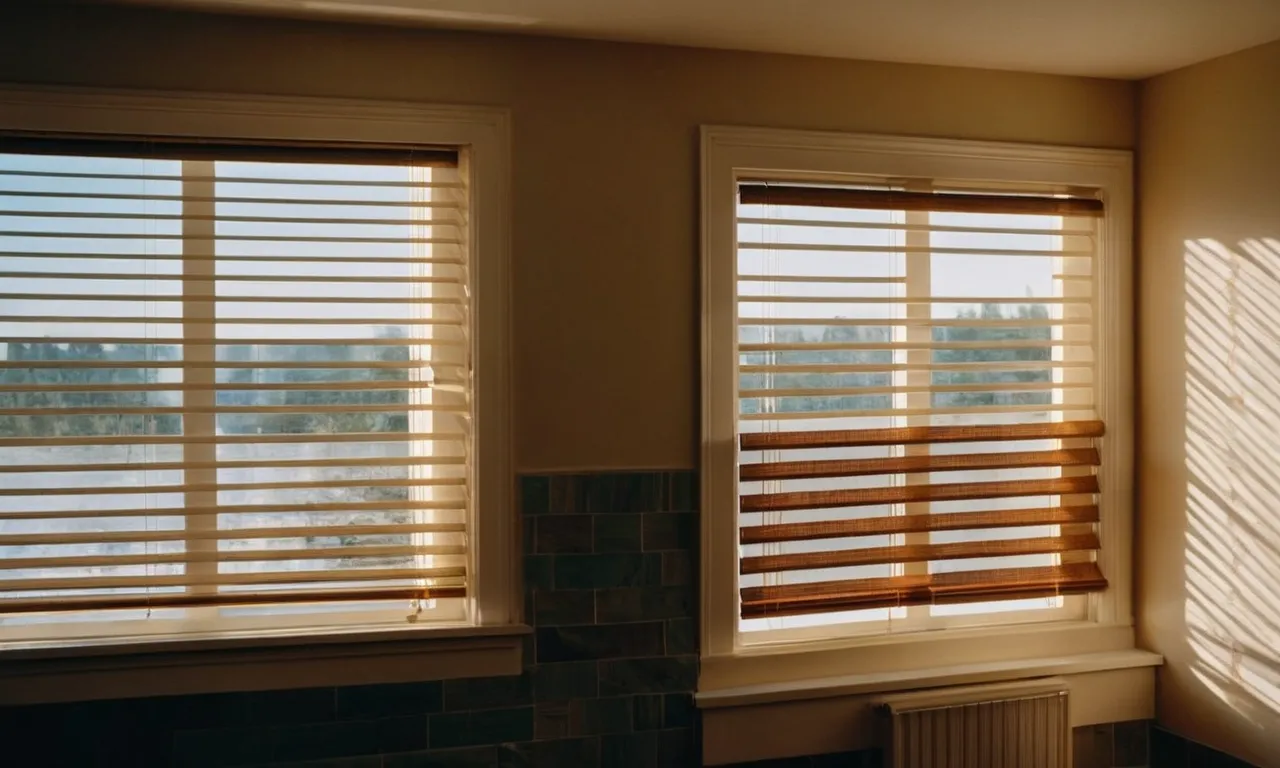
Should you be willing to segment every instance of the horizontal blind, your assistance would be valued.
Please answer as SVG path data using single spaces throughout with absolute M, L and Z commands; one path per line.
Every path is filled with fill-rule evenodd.
M 1062 596 L 1106 589 L 1097 561 L 1099 442 L 1105 427 L 1096 417 L 1094 262 L 1102 202 L 1081 190 L 976 190 L 915 181 L 850 187 L 745 182 L 739 185 L 738 236 L 739 465 L 741 614 L 744 620 L 810 614 L 857 617 L 879 610 L 969 604 L 965 612 L 1003 611 L 1020 599 L 1026 609 L 1055 605 Z
M 355 145 L 272 145 L 6 137 L 0 143 L 0 625 L 36 615 L 124 611 L 124 618 L 145 618 L 162 609 L 240 606 L 265 615 L 397 606 L 405 613 L 467 594 L 471 396 L 466 179 L 455 151 Z

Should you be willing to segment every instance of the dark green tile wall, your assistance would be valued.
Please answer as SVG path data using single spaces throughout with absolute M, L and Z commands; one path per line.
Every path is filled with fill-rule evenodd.
M 693 472 L 631 472 L 527 476 L 519 479 L 526 582 L 525 613 L 535 630 L 525 645 L 525 672 L 519 676 L 417 683 L 104 701 L 0 709 L 1 764 L 8 766 L 286 766 L 293 768 L 397 768 L 412 766 L 484 768 L 564 767 L 675 768 L 700 764 L 692 695 L 697 678 L 696 605 L 697 482 Z

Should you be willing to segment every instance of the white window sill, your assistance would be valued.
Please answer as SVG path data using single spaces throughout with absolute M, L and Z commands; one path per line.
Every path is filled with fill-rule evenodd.
M 698 693 L 695 698 L 699 708 L 708 709 L 912 690 L 947 686 L 1016 681 L 1040 677 L 1063 676 L 1117 670 L 1159 666 L 1164 660 L 1159 654 L 1136 649 L 1131 650 L 1058 657 L 946 666 L 902 671 L 873 673 L 745 686 Z
M 967 686 L 1050 678 L 1061 681 L 1068 687 L 1070 726 L 1154 718 L 1155 668 L 1164 661 L 1159 654 L 1132 649 L 1061 656 L 1015 659 L 758 684 L 698 692 L 696 700 L 703 713 L 703 759 L 705 765 L 721 765 L 755 760 L 784 758 L 858 750 L 883 745 L 882 725 L 875 710 L 884 693 L 929 690 L 942 694 Z M 789 724 L 784 730 L 775 727 L 780 721 Z
M 30 704 L 63 701 L 421 681 L 440 679 L 521 674 L 523 638 L 532 630 L 523 624 L 480 627 L 465 625 L 433 625 L 339 631 L 195 636 L 178 638 L 69 644 L 46 643 L 0 646 L 0 705 Z

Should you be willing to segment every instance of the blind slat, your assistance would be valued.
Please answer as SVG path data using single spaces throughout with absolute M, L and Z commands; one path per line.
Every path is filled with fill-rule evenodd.
M 1089 403 L 1075 403 L 1068 405 L 1064 404 L 1026 405 L 1002 405 L 936 407 L 867 409 L 832 411 L 807 411 L 746 413 L 739 417 L 740 421 L 762 421 L 766 422 L 794 420 L 816 421 L 853 418 L 962 415 L 1003 415 L 1019 413 L 1054 413 L 1063 412 L 1079 414 L 1086 411 L 1092 417 L 1093 406 Z
M 1073 228 L 1049 229 L 1032 227 L 1022 228 L 1006 228 L 979 226 L 906 223 L 894 223 L 821 219 L 808 219 L 756 217 L 740 217 L 736 220 L 738 224 L 788 227 L 849 229 L 877 231 L 978 234 L 1033 236 L 1093 237 L 1096 233 L 1093 229 Z
M 371 405 L 315 405 L 299 404 L 288 406 L 198 406 L 144 407 L 111 406 L 15 408 L 0 408 L 0 416 L 41 416 L 45 417 L 73 415 L 140 415 L 144 416 L 194 414 L 276 414 L 299 413 L 416 413 L 428 412 L 456 414 L 456 417 L 465 417 L 469 412 L 468 407 L 425 404 Z
M 154 593 L 127 595 L 82 595 L 17 599 L 0 597 L 0 613 L 9 614 L 86 611 L 145 610 L 169 608 L 263 606 L 362 602 L 406 602 L 433 599 L 455 599 L 467 596 L 463 585 L 452 586 L 443 585 L 347 590 L 313 589 L 305 590 L 290 589 L 270 592 Z
M 980 341 L 891 342 L 887 341 L 861 342 L 802 342 L 740 343 L 737 350 L 741 353 L 790 351 L 799 352 L 838 351 L 879 351 L 924 350 L 993 349 L 1030 349 L 1068 347 L 1091 347 L 1091 342 L 1050 339 L 993 339 Z
M 466 303 L 464 298 L 458 296 L 403 298 L 369 297 L 355 296 L 348 297 L 336 296 L 247 296 L 223 295 L 218 297 L 218 302 L 223 305 L 241 303 L 298 304 L 339 304 L 348 305 L 385 304 L 403 306 L 434 304 L 451 305 L 462 305 Z M 153 294 L 11 293 L 0 293 L 0 300 L 128 302 L 135 303 L 175 302 L 179 303 L 190 300 L 180 295 L 172 294 Z M 164 322 L 166 318 L 144 318 L 143 322 Z M 130 318 L 128 322 L 137 322 L 137 318 Z M 356 322 L 367 322 L 357 318 Z M 221 318 L 218 322 L 228 322 Z
M 205 384 L 169 383 L 83 384 L 0 384 L 0 392 L 158 392 L 229 391 L 251 392 L 256 391 L 345 391 L 398 390 L 431 389 L 461 382 L 446 379 L 441 381 L 385 380 L 349 381 L 230 383 Z M 147 367 L 140 364 L 139 368 Z
M 0 209 L 0 216 L 23 218 L 65 218 L 113 221 L 172 221 L 176 222 L 195 221 L 211 221 L 223 223 L 306 224 L 319 225 L 363 225 L 413 227 L 424 226 L 457 226 L 461 223 L 456 219 L 391 219 L 324 217 L 317 218 L 295 217 L 250 216 L 225 214 L 202 214 L 122 213 L 117 212 L 10 210 Z M 227 201 L 211 198 L 219 204 Z
M 0 520 L 51 520 L 185 517 L 190 518 L 223 515 L 254 515 L 271 516 L 288 513 L 309 513 L 332 512 L 345 513 L 375 511 L 412 511 L 463 512 L 466 504 L 462 501 L 436 501 L 399 500 L 378 502 L 356 501 L 328 502 L 236 504 L 203 507 L 197 506 L 65 510 L 6 510 Z M 461 532 L 465 530 L 461 524 L 433 524 L 432 532 Z
M 0 560 L 0 571 L 34 568 L 60 568 L 111 567 L 216 562 L 232 562 L 236 563 L 257 562 L 268 563 L 325 559 L 357 560 L 371 558 L 407 557 L 431 555 L 436 556 L 457 556 L 466 554 L 466 547 L 455 545 L 357 545 L 284 549 L 218 550 L 208 552 L 195 551 L 151 554 L 57 556 L 28 558 L 12 557 Z
M 816 432 L 784 432 L 743 434 L 739 437 L 742 450 L 786 449 L 791 448 L 845 447 L 1012 440 L 1087 438 L 1102 437 L 1104 430 L 1102 421 L 1067 421 L 1059 422 L 939 427 L 907 427 L 865 430 L 840 430 Z
M 457 209 L 462 207 L 460 203 L 453 201 L 416 200 L 410 201 L 302 197 L 253 197 L 226 195 L 208 196 L 193 195 L 135 194 L 77 191 L 37 191 L 11 187 L 0 189 L 0 197 L 49 199 L 123 200 L 178 204 L 199 203 L 305 206 L 309 205 L 349 207 L 410 208 L 434 208 Z M 74 215 L 90 217 L 99 215 L 94 212 L 85 211 Z M 16 211 L 11 215 L 28 215 L 29 212 Z M 356 224 L 364 219 L 349 219 Z M 332 219 L 320 219 L 321 222 L 332 222 Z M 6 171 L 0 171 L 0 178 L 6 175 Z M 149 214 L 137 214 L 147 218 Z
M 953 603 L 1032 598 L 1086 593 L 1106 589 L 1107 583 L 1095 563 L 1078 563 L 1051 567 L 958 572 L 937 574 L 775 586 L 742 590 L 742 614 L 744 618 L 756 618 L 939 603 Z
M 929 501 L 979 500 L 1015 497 L 1098 493 L 1097 477 L 1089 475 L 1041 480 L 1026 480 L 968 483 L 957 483 L 824 491 L 802 491 L 779 493 L 742 495 L 741 500 L 741 512 L 758 512 L 914 503 Z
M 977 453 L 941 454 L 862 459 L 797 461 L 745 464 L 740 467 L 740 480 L 745 481 L 846 477 L 872 475 L 1039 467 L 1096 466 L 1101 462 L 1095 448 L 1047 451 L 1031 451 L 1004 453 Z
M 0 271 L 0 278 L 35 279 L 96 280 L 153 281 L 198 283 L 211 282 L 259 282 L 264 283 L 285 282 L 304 285 L 312 283 L 389 284 L 416 284 L 463 285 L 462 277 L 407 276 L 400 277 L 340 276 L 318 274 L 288 275 L 224 274 L 208 277 L 185 277 L 178 274 L 148 273 L 34 272 Z
M 210 586 L 269 586 L 295 584 L 401 580 L 464 577 L 466 573 L 464 566 L 384 569 L 339 569 L 312 571 L 265 571 L 246 573 L 220 573 L 206 577 L 186 575 L 104 576 L 16 579 L 0 579 L 0 592 L 26 592 L 51 590 L 119 589 Z
M 740 543 L 747 545 L 825 539 L 967 530 L 1048 525 L 1092 524 L 1098 521 L 1098 507 L 1094 504 L 1076 506 L 993 510 L 939 514 L 901 515 L 808 522 L 745 526 L 740 529 Z
M 0 546 L 36 546 L 114 543 L 146 543 L 184 541 L 220 540 L 249 541 L 265 539 L 282 539 L 322 536 L 406 535 L 416 533 L 460 533 L 465 531 L 465 525 L 450 523 L 390 523 L 386 524 L 331 526 L 322 525 L 285 527 L 231 528 L 200 531 L 181 530 L 103 531 L 79 533 L 0 534 Z
M 916 253 L 936 255 L 1046 257 L 1059 258 L 1063 257 L 1090 258 L 1093 254 L 1093 250 L 1069 250 L 940 247 L 893 245 L 855 245 L 766 242 L 739 242 L 739 250 L 792 251 L 817 252 L 823 253 L 904 254 Z
M 1009 382 L 996 381 L 988 383 L 968 384 L 948 384 L 909 386 L 879 386 L 767 389 L 740 388 L 739 398 L 818 397 L 853 396 L 884 394 L 975 392 L 1026 392 L 1093 388 L 1091 383 L 1023 382 Z
M 466 264 L 462 258 L 436 255 L 420 257 L 328 256 L 314 256 L 282 254 L 206 256 L 168 254 L 41 251 L 0 251 L 0 257 L 31 259 L 75 259 L 176 262 L 184 263 L 199 262 L 217 262 L 221 264 L 242 263 L 264 264 L 269 263 L 297 263 L 343 265 L 361 264 L 452 265 L 460 266 Z M 456 245 L 456 243 L 437 243 L 437 245 Z
M 937 544 L 904 545 L 832 551 L 746 557 L 740 559 L 740 573 L 744 575 L 790 571 L 900 563 L 1030 555 L 1097 550 L 1099 546 L 1097 535 L 1092 534 L 1052 536 L 1023 539 L 986 540 Z
M 854 364 L 830 363 L 786 363 L 773 365 L 739 364 L 739 373 L 746 374 L 861 373 L 887 373 L 903 371 L 949 371 L 972 372 L 995 371 L 1038 371 L 1049 369 L 1092 368 L 1092 363 L 1051 360 L 1028 360 L 1024 361 L 1006 361 L 955 363 L 926 362 L 920 363 L 876 363 Z
M 406 488 L 436 486 L 464 486 L 466 478 L 442 478 L 321 480 L 296 480 L 276 482 L 236 483 L 225 482 L 166 485 L 34 488 L 0 488 L 0 497 L 47 496 L 79 496 L 92 495 L 103 496 L 149 494 L 246 491 L 292 489 L 379 488 Z
M 123 445 L 251 444 L 323 444 L 327 443 L 449 441 L 462 440 L 466 436 L 459 433 L 353 432 L 339 433 L 216 435 L 159 435 L 145 434 L 123 435 L 97 435 L 78 437 L 0 437 L 0 448 L 43 446 L 50 447 Z
M 200 347 L 248 345 L 273 347 L 314 346 L 366 346 L 455 347 L 465 345 L 464 340 L 414 336 L 410 337 L 333 338 L 320 336 L 301 338 L 247 338 L 228 337 L 198 340 L 185 340 L 181 337 L 141 336 L 126 337 L 109 335 L 95 336 L 53 335 L 47 336 L 5 337 L 9 344 L 58 344 L 87 343 Z
M 461 456 L 410 456 L 410 457 L 275 459 L 229 460 L 204 462 L 198 461 L 147 461 L 100 463 L 54 464 L 20 464 L 0 465 L 0 474 L 66 472 L 124 472 L 203 469 L 307 468 L 330 467 L 387 467 L 410 466 L 454 466 L 466 464 L 466 458 Z

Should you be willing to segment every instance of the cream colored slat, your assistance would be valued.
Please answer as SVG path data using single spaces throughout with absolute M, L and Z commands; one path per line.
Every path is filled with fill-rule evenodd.
M 425 361 L 314 361 L 282 362 L 232 361 L 198 362 L 144 360 L 133 361 L 112 360 L 0 360 L 0 369 L 64 368 L 83 369 L 135 369 L 139 368 L 172 369 L 305 369 L 338 370 L 407 369 L 425 369 L 442 367 Z
M 8 384 L 0 385 L 0 392 L 128 392 L 161 391 L 353 391 L 430 389 L 438 387 L 443 383 L 461 383 L 456 381 L 366 380 L 353 380 L 344 382 L 305 382 L 229 384 L 225 383 L 209 384 L 160 383 L 118 384 Z
M 350 467 L 437 466 L 453 466 L 466 464 L 466 458 L 462 456 L 417 456 L 411 457 L 342 458 L 322 459 L 263 459 L 205 462 L 137 462 L 54 464 L 20 464 L 0 465 L 0 474 L 66 472 L 118 472 L 207 469 Z M 5 512 L 0 512 L 0 518 L 4 518 Z
M 458 566 L 414 569 L 325 569 L 313 571 L 267 571 L 248 573 L 223 573 L 201 577 L 180 575 L 172 576 L 111 576 L 0 580 L 0 592 L 146 588 L 188 586 L 276 585 L 362 581 L 388 581 L 453 577 L 462 578 L 466 575 L 465 567 Z
M 221 505 L 208 507 L 194 507 L 188 506 L 161 508 L 88 510 L 7 510 L 0 516 L 0 520 L 41 520 L 108 519 L 147 517 L 214 517 L 221 515 L 247 514 L 268 516 L 299 512 L 316 513 L 329 512 L 400 511 L 431 510 L 445 512 L 465 513 L 463 501 L 384 501 L 380 502 L 313 502 L 294 504 Z M 452 524 L 437 523 L 431 532 L 462 532 L 466 529 L 462 523 Z
M 179 337 L 155 337 L 141 336 L 133 337 L 99 336 L 30 336 L 26 337 L 6 337 L 5 341 L 12 344 L 77 343 L 147 344 L 169 346 L 186 346 L 190 347 L 251 345 L 262 346 L 391 346 L 446 347 L 464 346 L 465 342 L 461 340 L 417 337 L 338 338 L 313 337 L 307 338 L 227 338 L 185 341 Z
M 0 488 L 0 497 L 41 496 L 83 496 L 190 493 L 226 491 L 288 490 L 364 488 L 399 488 L 449 486 L 460 487 L 466 485 L 466 477 L 448 478 L 423 478 L 380 480 L 376 479 L 308 480 L 250 483 L 192 483 L 172 485 L 164 485 L 38 488 Z
M 105 173 L 2 170 L 0 174 L 0 179 L 8 177 L 90 179 L 192 182 L 202 181 L 228 183 L 275 184 L 303 186 L 323 186 L 440 189 L 464 189 L 466 184 L 459 182 L 406 182 L 384 181 L 307 179 L 212 176 L 149 174 L 115 174 Z
M 771 282 L 806 283 L 877 284 L 904 284 L 906 279 L 897 277 L 864 277 L 830 276 L 779 275 L 739 274 L 736 279 L 741 282 Z
M 162 608 L 199 608 L 319 604 L 334 604 L 352 602 L 397 602 L 408 605 L 417 605 L 420 600 L 459 600 L 466 597 L 465 581 L 453 579 L 434 579 L 432 585 L 379 587 L 375 585 L 362 589 L 286 589 L 247 591 L 224 591 L 206 594 L 192 592 L 162 593 L 151 591 L 129 594 L 59 595 L 55 597 L 40 596 L 22 599 L 0 598 L 0 614 L 88 611 L 137 610 L 158 610 Z M 456 586 L 445 585 L 445 581 L 457 581 Z
M 458 326 L 463 322 L 457 319 L 429 318 L 349 318 L 345 317 L 323 318 L 313 317 L 283 318 L 218 317 L 218 325 L 281 325 L 292 326 L 321 325 L 375 325 Z M 129 323 L 165 325 L 182 323 L 181 317 L 167 317 L 58 316 L 9 315 L 0 317 L 0 322 L 17 323 L 59 323 L 102 324 Z
M 415 220 L 411 219 L 389 219 L 326 217 L 278 217 L 231 215 L 220 214 L 206 215 L 189 213 L 185 214 L 91 212 L 0 210 L 0 216 L 23 218 L 59 218 L 107 220 L 176 221 L 209 221 L 231 223 L 366 225 L 389 226 L 458 226 L 460 222 L 456 218 Z M 212 202 L 222 203 L 227 201 L 212 197 Z
M 466 305 L 465 299 L 458 297 L 424 297 L 408 298 L 317 296 L 248 296 L 218 295 L 219 304 L 240 303 L 302 304 L 384 304 L 402 306 L 433 304 L 450 305 Z M 40 294 L 30 293 L 0 293 L 0 300 L 61 301 L 138 302 L 148 303 L 157 302 L 167 302 L 180 303 L 186 300 L 182 295 L 172 294 L 91 294 L 53 293 Z M 223 318 L 218 322 L 227 322 Z
M 193 240 L 213 240 L 227 242 L 234 241 L 363 244 L 447 244 L 458 245 L 462 242 L 456 238 L 410 237 L 341 237 L 274 235 L 214 235 L 196 236 L 177 234 L 94 232 L 58 232 L 15 230 L 0 230 L 0 236 L 31 238 L 82 239 L 103 240 L 155 240 L 189 242 Z M 422 225 L 445 226 L 451 222 L 435 221 L 423 221 Z M 212 260 L 221 260 L 219 256 Z
M 891 254 L 904 253 L 921 253 L 935 255 L 1011 256 L 1026 257 L 1063 257 L 1086 258 L 1093 256 L 1094 250 L 1067 251 L 1061 250 L 1026 249 L 972 248 L 890 245 L 859 245 L 741 242 L 737 245 L 740 251 L 747 250 L 847 253 Z
M 1091 346 L 1091 342 L 1083 341 L 1049 340 L 1007 340 L 944 342 L 821 342 L 799 343 L 742 343 L 738 345 L 739 353 L 787 351 L 811 352 L 816 351 L 890 351 L 904 349 L 1003 349 L 1026 348 L 1047 348 L 1063 346 L 1073 346 L 1084 347 Z
M 26 437 L 14 438 L 0 437 L 0 448 L 18 447 L 57 446 L 203 444 L 207 443 L 232 444 L 317 443 L 432 441 L 465 441 L 465 435 L 458 433 L 435 433 L 367 432 L 363 433 L 321 433 L 190 436 L 176 435 L 141 435 L 62 437 Z
M 140 543 L 191 540 L 212 540 L 245 541 L 267 539 L 303 538 L 309 536 L 350 536 L 423 533 L 460 533 L 466 529 L 462 524 L 442 524 L 404 523 L 404 524 L 266 527 L 256 528 L 212 529 L 201 531 L 175 530 L 123 531 L 105 531 L 76 533 L 0 534 L 0 546 L 41 546 L 131 542 Z
M 299 404 L 275 406 L 233 406 L 118 407 L 109 405 L 76 407 L 0 408 L 0 416 L 121 415 L 213 414 L 318 413 L 378 413 L 439 412 L 459 414 L 465 416 L 469 410 L 462 406 L 447 406 L 427 404 L 378 405 L 315 405 Z
M 1035 304 L 1052 305 L 1073 304 L 1092 305 L 1091 299 L 1082 298 L 1072 299 L 1057 297 L 1046 298 L 1040 297 L 909 297 L 829 296 L 754 295 L 739 294 L 738 299 L 739 303 L 814 303 L 920 305 L 943 304 L 1013 304 L 1020 305 Z
M 0 251 L 0 257 L 31 259 L 86 259 L 175 262 L 214 261 L 220 263 L 306 263 L 338 265 L 361 264 L 406 264 L 419 265 L 428 264 L 465 265 L 465 260 L 460 257 L 427 256 L 421 257 L 369 257 L 339 256 L 335 257 L 288 255 L 223 255 L 207 257 L 172 254 L 131 254 L 76 252 Z
M 740 414 L 738 418 L 742 421 L 775 421 L 840 419 L 890 416 L 897 417 L 935 415 L 959 415 L 964 414 L 987 415 L 1023 413 L 1090 412 L 1094 409 L 1091 404 L 1046 404 L 1042 405 L 1008 405 L 925 408 L 895 408 L 834 411 L 785 412 Z
M 461 209 L 462 205 L 458 202 L 425 200 L 417 201 L 390 200 L 386 201 L 342 199 L 253 197 L 235 196 L 218 196 L 138 194 L 86 192 L 55 192 L 0 188 L 0 196 L 24 198 L 110 200 L 131 200 L 155 202 L 247 204 L 275 204 L 295 206 L 318 205 L 352 207 L 427 208 Z M 349 219 L 343 221 L 387 223 L 382 220 Z M 97 213 L 86 212 L 75 214 L 93 218 Z M 13 212 L 13 215 L 27 215 L 29 212 Z
M 847 364 L 808 363 L 765 365 L 739 365 L 739 372 L 743 374 L 775 373 L 782 374 L 826 373 L 883 373 L 914 370 L 943 371 L 971 371 L 975 372 L 1013 370 L 1039 371 L 1045 369 L 1070 368 L 1094 368 L 1094 363 L 1046 360 L 1042 361 L 1029 360 L 1025 361 L 1003 361 L 960 363 L 913 363 L 893 364 L 889 363 Z
M 41 279 L 74 281 L 83 280 L 113 280 L 134 281 L 145 280 L 183 282 L 287 282 L 293 284 L 326 283 L 389 284 L 425 284 L 462 285 L 464 281 L 461 277 L 431 277 L 409 276 L 400 277 L 338 276 L 309 274 L 303 275 L 281 275 L 223 274 L 206 278 L 186 277 L 176 274 L 112 273 L 0 271 L 0 278 Z M 232 297 L 220 297 L 230 301 Z
M 874 326 L 1010 328 L 1089 326 L 1089 320 L 1038 318 L 987 320 L 975 318 L 949 319 L 925 318 L 918 319 L 904 318 L 781 318 L 739 317 L 738 326 Z
M 836 228 L 862 230 L 874 230 L 990 234 L 1069 236 L 1092 236 L 1096 233 L 1091 229 L 1042 229 L 1000 228 L 976 226 L 891 223 L 775 218 L 739 217 L 736 223 L 745 224 L 815 228 Z
M 999 382 L 972 384 L 926 385 L 914 386 L 884 386 L 813 388 L 761 389 L 739 389 L 739 398 L 753 398 L 816 396 L 853 396 L 883 394 L 917 393 L 1048 391 L 1071 389 L 1092 389 L 1093 385 L 1089 383 L 1049 382 Z
M 339 558 L 397 557 L 421 555 L 454 556 L 467 554 L 465 547 L 448 545 L 346 546 L 327 548 L 286 549 L 230 550 L 207 552 L 184 552 L 132 555 L 83 555 L 60 557 L 0 558 L 0 571 L 36 568 L 64 568 L 109 567 L 207 562 L 269 562 Z

